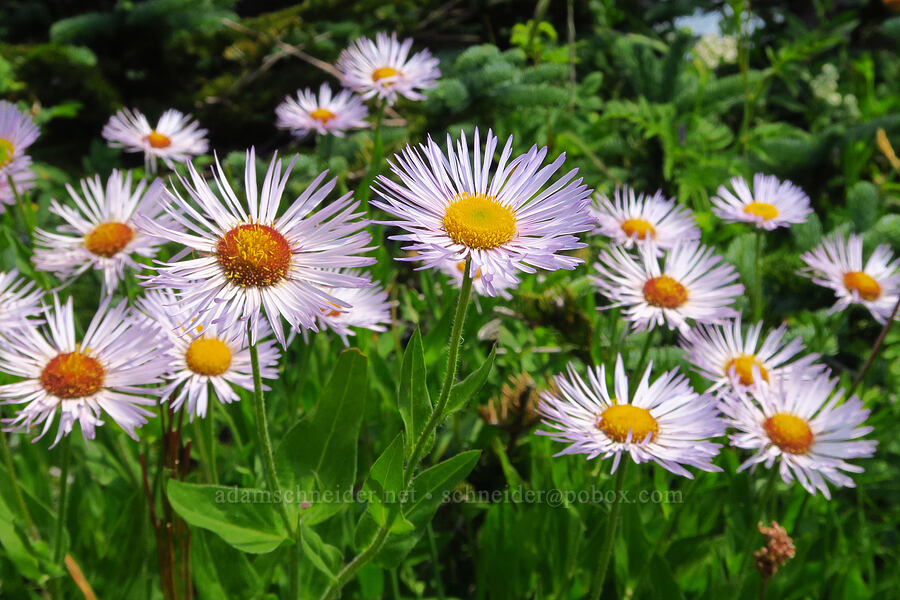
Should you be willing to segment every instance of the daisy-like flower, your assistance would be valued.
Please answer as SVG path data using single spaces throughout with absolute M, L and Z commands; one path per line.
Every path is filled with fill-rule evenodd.
M 208 150 L 207 129 L 201 129 L 192 116 L 173 109 L 165 111 L 156 126 L 151 127 L 146 117 L 138 111 L 125 108 L 113 115 L 102 131 L 102 135 L 112 147 L 121 147 L 127 152 L 144 152 L 146 168 L 151 172 L 156 172 L 156 161 L 160 158 L 171 170 L 177 162 L 184 162 L 196 155 L 204 154 Z
M 113 170 L 104 187 L 100 176 L 81 180 L 81 196 L 72 186 L 66 185 L 74 206 L 63 205 L 53 199 L 50 210 L 67 222 L 55 233 L 37 229 L 34 262 L 38 269 L 51 272 L 69 282 L 91 268 L 101 272 L 105 292 L 110 293 L 115 290 L 126 268 L 140 270 L 144 268 L 134 257 L 153 257 L 164 240 L 145 235 L 134 227 L 134 218 L 138 214 L 173 225 L 172 221 L 166 218 L 161 204 L 163 185 L 159 179 L 149 185 L 143 180 L 133 187 L 131 174 Z
M 514 274 L 510 274 L 507 278 L 504 274 L 499 274 L 493 278 L 492 283 L 493 294 L 489 293 L 482 279 L 480 270 L 476 270 L 472 278 L 472 288 L 478 295 L 485 296 L 498 296 L 505 299 L 509 299 L 512 297 L 509 290 L 517 287 L 519 283 L 519 279 Z M 438 264 L 439 269 L 451 278 L 455 287 L 460 288 L 462 284 L 465 270 L 465 261 L 445 260 Z
M 12 205 L 15 201 L 15 193 L 8 183 L 11 177 L 16 192 L 21 193 L 33 186 L 33 175 L 30 170 L 31 160 L 24 152 L 36 140 L 39 134 L 39 130 L 29 115 L 19 110 L 15 104 L 6 101 L 0 100 L 0 213 L 5 205 Z
M 395 32 L 390 37 L 384 33 L 378 33 L 374 42 L 367 38 L 360 38 L 351 43 L 340 55 L 336 64 L 343 85 L 359 93 L 366 99 L 376 97 L 384 99 L 389 105 L 393 105 L 399 94 L 411 100 L 422 100 L 426 97 L 419 92 L 422 90 L 431 89 L 437 86 L 436 80 L 440 77 L 439 62 L 427 49 L 408 57 L 413 40 L 409 38 L 400 43 Z
M 877 322 L 883 323 L 889 318 L 900 294 L 900 258 L 895 258 L 887 245 L 879 245 L 864 264 L 863 259 L 863 242 L 862 237 L 851 233 L 848 240 L 836 235 L 827 238 L 816 248 L 800 256 L 807 266 L 800 274 L 810 277 L 817 284 L 834 290 L 838 300 L 830 312 L 844 310 L 851 304 L 860 304 L 866 307 Z
M 719 407 L 729 425 L 738 431 L 730 435 L 732 445 L 756 452 L 740 466 L 739 471 L 761 463 L 771 469 L 777 460 L 782 479 L 788 484 L 795 479 L 812 495 L 819 489 L 830 500 L 828 482 L 836 486 L 854 487 L 854 481 L 845 473 L 860 473 L 864 468 L 848 463 L 847 459 L 872 457 L 878 442 L 858 439 L 872 431 L 872 427 L 862 426 L 869 413 L 855 395 L 841 404 L 844 392 L 837 388 L 837 379 L 830 379 L 826 374 L 818 373 L 812 377 L 773 378 L 772 382 L 761 382 L 752 388 L 742 389 L 724 398 Z
M 288 130 L 297 137 L 301 138 L 312 132 L 322 135 L 331 134 L 342 138 L 345 131 L 369 126 L 365 118 L 368 112 L 360 97 L 347 90 L 343 90 L 336 96 L 332 96 L 332 91 L 328 83 L 322 83 L 318 95 L 308 88 L 297 92 L 297 98 L 288 97 L 276 109 L 277 127 Z
M 217 399 L 225 405 L 241 399 L 232 387 L 237 386 L 250 390 L 254 389 L 250 353 L 242 332 L 221 333 L 215 325 L 204 327 L 198 321 L 178 312 L 177 300 L 171 290 L 150 290 L 139 303 L 140 308 L 158 329 L 165 341 L 164 345 L 171 360 L 171 370 L 166 377 L 167 383 L 159 392 L 163 401 L 171 401 L 174 411 L 186 406 L 192 422 L 195 415 L 203 419 L 208 411 L 210 386 L 214 391 Z M 280 353 L 273 340 L 263 340 L 257 346 L 261 378 L 272 379 L 278 376 L 277 366 Z M 271 332 L 264 324 L 259 337 L 264 338 Z
M 605 365 L 589 370 L 587 383 L 569 365 L 568 376 L 560 375 L 554 377 L 558 392 L 544 392 L 538 410 L 550 431 L 538 431 L 556 441 L 571 444 L 558 454 L 586 454 L 588 459 L 613 457 L 612 472 L 616 471 L 623 454 L 628 454 L 635 463 L 654 461 L 674 474 L 694 478 L 684 466 L 690 466 L 706 471 L 721 471 L 711 460 L 719 453 L 720 445 L 708 440 L 724 434 L 724 423 L 718 418 L 714 399 L 709 395 L 698 395 L 690 386 L 686 377 L 674 369 L 663 374 L 650 384 L 652 362 L 642 375 L 633 397 L 629 397 L 629 380 L 619 355 L 615 367 L 613 396 L 607 389 Z
M 545 184 L 565 161 L 564 153 L 549 165 L 542 166 L 548 150 L 534 146 L 526 153 L 511 160 L 512 138 L 508 139 L 496 167 L 491 169 L 498 139 L 489 131 L 483 148 L 476 128 L 471 159 L 469 146 L 464 132 L 454 148 L 449 136 L 446 156 L 431 139 L 417 151 L 409 146 L 391 162 L 391 169 L 401 182 L 397 183 L 379 175 L 373 188 L 384 200 L 371 203 L 399 219 L 384 224 L 398 226 L 410 233 L 390 238 L 412 243 L 404 248 L 417 254 L 398 260 L 422 260 L 423 268 L 437 266 L 446 261 L 458 262 L 471 259 L 471 273 L 480 273 L 485 293 L 496 296 L 495 280 L 509 281 L 517 271 L 535 272 L 535 267 L 551 270 L 572 269 L 583 260 L 559 252 L 585 247 L 574 234 L 591 230 L 594 222 L 587 208 L 591 191 L 572 170 L 545 188 Z
M 36 288 L 35 283 L 19 277 L 18 271 L 14 270 L 4 273 L 0 271 L 0 340 L 4 333 L 10 333 L 22 327 L 32 326 L 30 319 L 39 315 L 42 311 L 41 303 L 42 291 Z
M 59 427 L 53 446 L 65 435 L 69 434 L 78 420 L 85 440 L 94 439 L 95 427 L 102 424 L 101 416 L 104 412 L 136 440 L 135 428 L 144 424 L 153 413 L 143 407 L 157 404 L 158 398 L 144 397 L 157 394 L 158 389 L 143 387 L 161 382 L 160 376 L 168 369 L 168 360 L 159 347 L 157 332 L 134 317 L 125 301 L 112 308 L 108 296 L 101 304 L 80 342 L 76 342 L 72 299 L 61 305 L 56 297 L 53 306 L 44 310 L 47 327 L 26 327 L 6 340 L 0 348 L 0 371 L 23 379 L 19 382 L 0 386 L 0 396 L 6 404 L 25 404 L 13 418 L 5 419 L 9 430 L 30 430 L 38 425 L 41 429 L 38 440 L 47 433 L 59 412 Z
M 322 311 L 318 318 L 321 324 L 337 333 L 345 345 L 349 345 L 348 336 L 356 335 L 354 329 L 360 328 L 380 332 L 386 331 L 387 327 L 391 322 L 390 310 L 393 303 L 388 300 L 388 292 L 380 284 L 372 284 L 370 279 L 366 278 L 369 283 L 367 287 L 334 289 L 330 292 L 336 297 L 340 299 L 346 307 L 336 305 Z M 359 272 L 351 269 L 350 274 L 356 276 L 360 276 Z
M 611 300 L 611 307 L 623 307 L 625 316 L 636 330 L 649 330 L 661 325 L 686 333 L 689 327 L 688 320 L 700 323 L 716 323 L 739 314 L 730 305 L 743 293 L 744 285 L 735 282 L 738 278 L 737 271 L 709 248 L 701 245 L 697 240 L 677 244 L 662 257 L 662 267 L 653 244 L 638 245 L 639 256 L 630 255 L 622 246 L 611 247 L 602 252 L 595 267 L 600 275 L 591 277 L 598 290 Z
M 243 195 L 247 204 L 238 199 L 218 161 L 212 169 L 218 196 L 192 165 L 188 164 L 189 178 L 178 177 L 198 209 L 176 192 L 165 203 L 165 211 L 185 232 L 155 220 L 141 217 L 138 226 L 148 234 L 182 244 L 187 247 L 169 263 L 162 263 L 149 285 L 174 289 L 184 312 L 198 316 L 203 323 L 217 326 L 222 334 L 236 328 L 244 330 L 249 320 L 252 344 L 257 341 L 263 311 L 279 342 L 286 345 L 281 316 L 296 330 L 303 328 L 317 330 L 317 317 L 336 306 L 346 308 L 347 304 L 325 290 L 368 285 L 364 278 L 334 269 L 371 265 L 376 259 L 359 255 L 369 250 L 370 235 L 365 229 L 368 222 L 355 213 L 359 206 L 350 192 L 316 211 L 336 185 L 336 178 L 322 185 L 328 171 L 321 173 L 281 216 L 276 216 L 294 162 L 282 173 L 282 162 L 276 156 L 270 164 L 260 191 L 257 187 L 255 151 L 247 151 Z M 196 257 L 181 260 L 190 253 Z
M 699 239 L 700 233 L 693 216 L 689 210 L 664 197 L 661 191 L 657 191 L 652 197 L 637 193 L 631 188 L 625 186 L 616 189 L 613 202 L 605 195 L 595 195 L 595 203 L 589 207 L 598 224 L 593 233 L 608 237 L 616 244 L 630 248 L 635 244 L 653 242 L 658 250 L 667 250 L 678 242 Z
M 816 353 L 797 358 L 798 354 L 804 350 L 803 342 L 798 338 L 785 342 L 786 325 L 782 325 L 768 334 L 760 345 L 760 339 L 763 326 L 761 322 L 748 327 L 746 333 L 742 332 L 741 316 L 720 325 L 701 325 L 691 329 L 683 336 L 682 345 L 686 352 L 688 360 L 693 364 L 698 372 L 713 383 L 710 391 L 729 385 L 733 387 L 749 387 L 759 380 L 770 381 L 771 377 L 786 376 L 791 372 L 813 374 L 812 364 L 819 358 Z
M 789 181 L 780 182 L 776 177 L 758 173 L 754 175 L 753 190 L 741 176 L 730 179 L 733 192 L 725 186 L 720 186 L 717 192 L 718 196 L 712 198 L 713 212 L 725 221 L 754 223 L 756 227 L 768 230 L 773 230 L 779 227 L 787 227 L 791 224 L 805 222 L 811 211 L 809 197 L 798 187 Z

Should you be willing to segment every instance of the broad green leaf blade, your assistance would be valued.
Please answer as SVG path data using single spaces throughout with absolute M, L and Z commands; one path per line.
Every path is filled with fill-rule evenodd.
M 276 452 L 275 461 L 280 484 L 285 491 L 313 492 L 327 490 L 336 496 L 334 502 L 316 502 L 313 494 L 288 500 L 295 511 L 301 501 L 313 502 L 303 513 L 303 521 L 310 525 L 321 521 L 335 514 L 348 505 L 340 502 L 340 498 L 353 487 L 356 477 L 358 439 L 364 413 L 367 387 L 367 358 L 355 349 L 342 352 L 329 381 L 311 414 L 291 429 L 284 437 Z
M 224 598 L 229 597 L 252 598 L 258 594 L 262 586 L 261 580 L 245 554 L 228 545 L 216 536 L 201 530 L 191 536 L 191 559 L 193 579 L 201 598 Z
M 461 382 L 455 383 L 451 389 L 450 396 L 444 415 L 447 415 L 461 408 L 471 399 L 473 395 L 479 391 L 487 379 L 490 373 L 495 359 L 496 349 L 496 344 L 484 363 L 475 371 L 471 373 L 464 379 Z
M 379 526 L 388 523 L 389 513 L 397 506 L 403 482 L 403 467 L 404 463 L 403 444 L 403 434 L 398 434 L 373 465 L 364 485 L 364 490 L 370 491 L 368 509 Z
M 269 501 L 270 492 L 263 490 L 187 483 L 171 479 L 166 488 L 169 501 L 177 513 L 191 525 L 212 531 L 238 550 L 249 553 L 266 553 L 272 551 L 288 539 L 284 524 L 273 503 Z
M 433 410 L 426 383 L 426 369 L 421 334 L 417 328 L 410 339 L 403 357 L 401 368 L 401 376 L 398 394 L 398 406 L 404 425 L 406 433 L 405 451 L 407 456 L 411 455 L 416 441 L 423 430 L 426 423 L 431 416 Z
M 337 580 L 336 575 L 340 570 L 341 566 L 342 555 L 339 549 L 329 544 L 325 543 L 317 533 L 311 528 L 302 524 L 300 531 L 301 541 L 301 545 L 303 549 L 304 557 L 310 561 L 314 567 L 326 575 L 329 580 L 333 582 Z

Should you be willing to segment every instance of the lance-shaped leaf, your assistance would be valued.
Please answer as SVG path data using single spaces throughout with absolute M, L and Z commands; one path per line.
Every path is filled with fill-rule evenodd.
M 421 335 L 418 328 L 410 339 L 403 357 L 401 368 L 401 376 L 398 394 L 398 406 L 404 425 L 406 433 L 405 449 L 406 455 L 410 456 L 418 438 L 432 414 L 432 406 L 427 387 L 425 362 Z

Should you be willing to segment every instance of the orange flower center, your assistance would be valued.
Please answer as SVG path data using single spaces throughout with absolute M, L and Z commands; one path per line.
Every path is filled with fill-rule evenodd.
M 314 119 L 318 120 L 325 124 L 332 119 L 336 117 L 334 113 L 324 108 L 320 107 L 309 113 L 309 116 Z
M 651 239 L 656 239 L 656 231 L 652 224 L 647 221 L 647 220 L 639 218 L 631 218 L 626 220 L 621 224 L 621 228 L 629 238 L 636 236 L 639 240 L 645 240 L 649 234 Z
M 512 209 L 497 202 L 493 196 L 479 195 L 472 196 L 466 192 L 456 196 L 447 207 L 443 222 L 444 229 L 454 241 L 474 249 L 492 249 L 507 243 L 516 235 L 516 218 Z
M 779 213 L 778 209 L 771 203 L 759 202 L 754 201 L 744 207 L 744 212 L 761 218 L 764 220 L 770 220 L 776 218 Z
M 763 426 L 771 441 L 783 451 L 793 454 L 806 454 L 812 445 L 814 436 L 808 424 L 804 419 L 788 413 L 777 413 L 765 421 Z
M 267 287 L 277 283 L 286 277 L 291 263 L 292 250 L 290 245 L 283 235 L 270 226 L 258 224 L 244 224 L 236 227 L 225 234 L 218 242 L 216 251 L 219 263 L 228 279 L 243 287 Z
M 658 307 L 671 309 L 679 307 L 686 303 L 688 296 L 688 292 L 684 285 L 667 275 L 663 275 L 649 279 L 643 286 L 643 294 L 648 303 Z
M 15 149 L 11 141 L 5 138 L 0 137 L 0 168 L 1 168 L 9 164 L 13 158 Z
M 117 222 L 108 222 L 99 225 L 85 237 L 84 242 L 85 247 L 92 253 L 98 256 L 109 258 L 121 252 L 133 239 L 135 234 L 133 229 L 129 226 L 125 224 Z
M 372 77 L 375 82 L 379 81 L 386 78 L 394 77 L 400 74 L 398 70 L 388 66 L 383 67 L 379 68 L 374 71 Z M 386 82 L 381 85 L 390 85 L 390 82 Z
M 769 379 L 767 371 L 760 362 L 756 360 L 755 355 L 741 354 L 728 362 L 725 367 L 725 372 L 730 374 L 733 368 L 741 384 L 750 386 L 754 383 L 754 367 L 758 368 L 761 378 L 768 382 Z
M 232 363 L 232 353 L 228 346 L 218 338 L 201 338 L 193 341 L 188 348 L 185 357 L 188 368 L 195 373 L 207 376 L 217 376 L 226 372 Z
M 43 388 L 55 397 L 63 399 L 74 399 L 92 396 L 102 388 L 105 376 L 105 372 L 99 361 L 79 351 L 58 355 L 49 361 L 41 373 L 40 382 Z
M 873 277 L 863 272 L 858 271 L 856 272 L 848 272 L 844 274 L 844 284 L 848 291 L 857 292 L 860 297 L 867 301 L 873 301 L 877 299 L 881 296 L 881 286 Z
M 172 144 L 171 139 L 167 136 L 153 129 L 150 134 L 145 138 L 151 147 L 159 149 L 168 147 Z
M 614 404 L 605 409 L 599 416 L 596 426 L 615 442 L 626 442 L 629 432 L 632 432 L 632 442 L 641 442 L 650 434 L 650 441 L 655 440 L 659 430 L 659 425 L 657 421 L 651 414 L 649 410 L 628 404 Z

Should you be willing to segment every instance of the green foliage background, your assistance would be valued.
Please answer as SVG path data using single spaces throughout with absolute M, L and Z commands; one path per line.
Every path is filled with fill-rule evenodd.
M 880 328 L 861 308 L 830 315 L 831 293 L 796 275 L 802 254 L 829 232 L 860 232 L 868 250 L 883 242 L 900 251 L 900 178 L 875 140 L 879 128 L 900 149 L 900 18 L 876 1 L 758 2 L 751 20 L 738 3 L 484 0 L 394 2 L 314 0 L 295 6 L 227 0 L 160 0 L 77 3 L 16 1 L 0 5 L 0 95 L 32 108 L 43 134 L 33 149 L 39 181 L 32 196 L 41 226 L 54 226 L 48 199 L 65 197 L 64 184 L 115 168 L 141 169 L 140 158 L 108 149 L 98 135 L 109 115 L 124 104 L 154 115 L 171 106 L 192 112 L 210 132 L 211 145 L 236 174 L 250 145 L 261 155 L 301 153 L 288 191 L 295 196 L 322 168 L 330 168 L 348 189 L 356 189 L 372 156 L 371 131 L 323 143 L 293 140 L 274 128 L 274 107 L 295 89 L 335 80 L 315 62 L 332 62 L 351 39 L 383 30 L 410 36 L 441 58 L 442 80 L 424 103 L 399 102 L 387 116 L 386 156 L 408 143 L 479 127 L 514 137 L 517 149 L 546 144 L 602 193 L 624 182 L 646 192 L 661 190 L 695 210 L 706 243 L 716 245 L 753 286 L 753 234 L 740 225 L 722 225 L 710 212 L 709 198 L 728 177 L 762 171 L 793 180 L 810 195 L 816 213 L 805 224 L 767 235 L 763 268 L 766 325 L 784 322 L 847 383 L 864 360 Z M 465 375 L 481 367 L 496 343 L 494 368 L 471 402 L 439 429 L 427 463 L 446 465 L 433 489 L 609 490 L 609 465 L 572 456 L 551 458 L 561 447 L 530 433 L 515 435 L 484 423 L 477 412 L 511 376 L 527 371 L 540 389 L 568 363 L 610 362 L 610 337 L 618 331 L 581 269 L 526 278 L 512 300 L 478 298 L 469 313 L 460 372 Z M 379 494 L 388 487 L 395 441 L 410 417 L 396 405 L 404 376 L 436 399 L 457 291 L 442 277 L 392 260 L 402 251 L 392 241 L 379 248 L 375 274 L 398 300 L 396 329 L 383 335 L 360 333 L 354 341 L 367 360 L 324 333 L 292 347 L 266 400 L 281 464 L 294 464 L 338 400 L 328 378 L 355 365 L 363 380 L 338 429 L 346 446 L 329 476 Z M 345 597 L 578 598 L 585 596 L 609 510 L 603 503 L 468 503 L 426 506 L 401 516 L 396 540 L 345 588 Z M 898 544 L 900 477 L 900 331 L 895 327 L 861 389 L 879 447 L 852 489 L 835 490 L 832 502 L 778 482 L 773 512 L 794 538 L 798 555 L 770 582 L 770 598 L 895 598 L 900 587 Z M 680 491 L 684 502 L 626 505 L 606 590 L 608 598 L 756 597 L 760 585 L 747 554 L 763 544 L 756 529 L 766 472 L 735 473 L 741 455 L 727 449 L 717 461 L 726 471 L 684 481 L 657 467 L 630 468 L 627 489 Z M 202 423 L 184 424 L 184 436 L 195 442 L 185 481 L 167 488 L 173 507 L 192 527 L 191 563 L 197 598 L 285 598 L 288 565 L 297 556 L 271 506 L 225 507 L 235 513 L 211 514 L 208 483 L 253 488 L 262 486 L 249 396 Z M 149 423 L 135 444 L 113 425 L 100 428 L 93 444 L 74 441 L 66 545 L 100 598 L 161 598 L 156 551 L 139 470 L 140 453 L 156 462 L 161 442 L 158 422 Z M 46 443 L 6 434 L 38 538 L 25 531 L 5 464 L 0 469 L 0 595 L 10 598 L 42 598 L 51 580 L 65 580 L 66 598 L 80 593 L 50 558 L 59 461 Z M 374 502 L 341 506 L 304 524 L 300 564 L 303 597 L 314 597 L 390 511 Z M 698 39 L 675 20 L 698 10 L 720 12 L 723 32 L 740 40 L 737 60 L 710 68 L 692 50 Z M 5 212 L 0 265 L 31 273 L 17 215 Z M 650 350 L 657 369 L 687 366 L 671 334 Z M 70 289 L 83 316 L 95 308 L 97 283 L 86 275 Z M 620 345 L 633 367 L 645 338 L 637 333 Z M 402 362 L 419 360 L 423 367 L 405 371 Z M 212 473 L 207 458 L 213 446 L 218 460 Z M 588 264 L 603 243 L 593 239 Z

